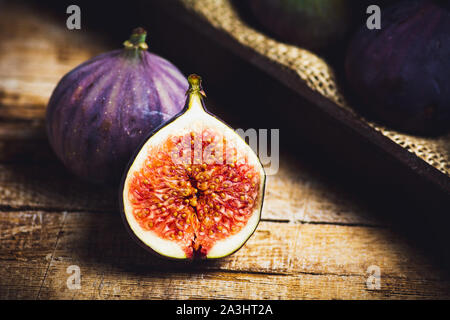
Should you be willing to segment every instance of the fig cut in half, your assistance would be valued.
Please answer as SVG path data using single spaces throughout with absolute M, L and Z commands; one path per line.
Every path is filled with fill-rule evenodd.
M 120 194 L 123 219 L 132 236 L 144 247 L 163 256 L 176 259 L 209 258 L 219 258 L 231 254 L 240 248 L 251 236 L 259 223 L 263 201 L 265 182 L 265 172 L 256 154 L 233 129 L 206 111 L 203 100 L 205 94 L 201 85 L 201 78 L 195 74 L 188 77 L 189 88 L 185 107 L 181 113 L 171 121 L 152 132 L 131 161 L 125 173 Z

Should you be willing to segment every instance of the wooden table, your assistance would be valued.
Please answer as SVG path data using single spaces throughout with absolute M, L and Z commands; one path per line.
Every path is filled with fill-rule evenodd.
M 354 193 L 341 189 L 339 181 L 322 176 L 319 170 L 286 153 L 282 154 L 279 173 L 268 178 L 262 221 L 254 235 L 242 249 L 230 257 L 217 261 L 199 261 L 191 265 L 155 259 L 133 242 L 123 226 L 117 210 L 116 190 L 92 186 L 76 179 L 62 167 L 47 144 L 44 122 L 45 107 L 52 90 L 62 75 L 93 55 L 110 48 L 85 33 L 68 31 L 63 23 L 25 6 L 2 4 L 0 12 L 0 299 L 210 299 L 214 298 L 267 299 L 357 299 L 450 298 L 450 281 L 444 270 L 373 214 L 372 209 Z M 69 266 L 79 266 L 81 274 L 81 289 L 68 289 L 67 280 L 71 274 Z M 370 266 L 378 266 L 381 272 L 381 288 L 367 287 Z

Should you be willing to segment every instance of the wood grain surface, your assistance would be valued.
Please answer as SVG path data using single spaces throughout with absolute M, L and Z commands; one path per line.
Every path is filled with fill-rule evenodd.
M 376 217 L 370 208 L 353 193 L 340 188 L 338 182 L 320 175 L 320 171 L 312 169 L 290 154 L 282 153 L 279 174 L 268 177 L 263 219 L 254 235 L 240 251 L 225 259 L 216 261 L 201 261 L 189 264 L 167 261 L 151 256 L 131 240 L 119 217 L 116 200 L 117 190 L 90 185 L 73 177 L 58 161 L 47 143 L 44 124 L 45 107 L 52 90 L 62 75 L 83 61 L 102 51 L 111 49 L 86 32 L 72 32 L 65 29 L 65 25 L 52 16 L 23 5 L 0 4 L 0 299 L 213 299 L 387 299 L 450 298 L 450 280 L 447 273 L 401 235 L 393 231 L 385 221 Z M 381 270 L 381 289 L 371 289 L 367 286 L 368 268 L 375 265 Z M 81 289 L 69 289 L 67 267 L 77 265 L 81 272 Z

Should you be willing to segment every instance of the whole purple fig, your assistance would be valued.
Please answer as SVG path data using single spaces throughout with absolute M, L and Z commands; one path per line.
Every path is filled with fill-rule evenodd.
M 93 182 L 102 183 L 114 183 L 118 182 L 129 159 L 148 133 L 173 117 L 183 109 L 188 84 L 185 77 L 173 64 L 161 57 L 147 51 L 146 32 L 141 28 L 136 28 L 128 41 L 124 41 L 124 48 L 102 54 L 76 67 L 61 79 L 50 98 L 46 114 L 48 138 L 54 151 L 68 169 L 80 177 Z
M 441 134 L 450 130 L 450 6 L 447 1 L 425 0 L 410 0 L 401 2 L 383 10 L 381 30 L 370 30 L 364 25 L 355 36 L 349 48 L 346 60 L 346 73 L 349 84 L 359 98 L 360 110 L 388 126 L 408 132 L 429 135 Z

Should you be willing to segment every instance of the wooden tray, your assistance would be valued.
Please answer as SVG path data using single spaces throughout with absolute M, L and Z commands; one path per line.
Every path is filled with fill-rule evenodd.
M 234 94 L 259 96 L 254 100 L 265 105 L 263 117 L 273 120 L 269 125 L 281 124 L 283 126 L 290 122 L 297 134 L 296 138 L 308 141 L 327 157 L 352 172 L 369 179 L 381 186 L 394 186 L 394 190 L 403 190 L 409 194 L 420 194 L 424 202 L 448 201 L 450 197 L 449 161 L 450 157 L 450 135 L 436 138 L 418 137 L 397 132 L 368 121 L 354 111 L 347 103 L 336 82 L 332 67 L 315 54 L 297 47 L 279 42 L 256 30 L 245 22 L 231 0 L 172 0 L 142 2 L 143 9 L 148 10 L 155 27 L 169 29 L 174 21 L 183 23 L 191 32 L 182 28 L 175 33 L 177 38 L 189 38 L 198 32 L 217 44 L 224 51 L 237 57 L 231 62 L 225 59 L 225 53 L 217 57 L 214 69 L 220 76 L 209 73 L 210 78 L 220 77 L 227 79 L 222 84 L 229 87 L 226 82 L 235 84 L 233 90 Z M 179 40 L 191 51 L 196 51 L 194 41 L 190 44 L 188 40 Z M 209 48 L 203 48 L 198 60 L 209 56 Z M 285 123 L 274 120 L 282 111 Z M 157 20 L 162 11 L 170 17 Z M 245 72 L 240 68 L 254 68 L 258 71 Z

